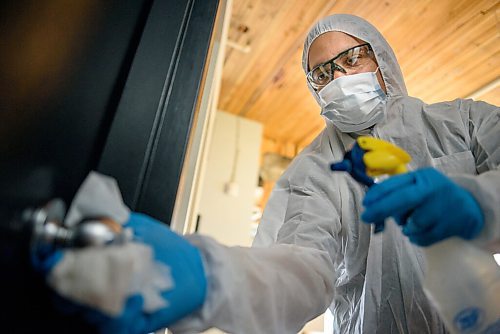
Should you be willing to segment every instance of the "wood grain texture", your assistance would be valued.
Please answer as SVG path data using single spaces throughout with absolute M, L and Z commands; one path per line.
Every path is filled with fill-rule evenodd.
M 333 13 L 349 13 L 365 18 L 379 29 L 393 48 L 402 69 L 409 94 L 430 103 L 468 97 L 500 105 L 500 87 L 497 82 L 500 75 L 500 0 L 384 0 L 380 1 L 364 0 L 235 0 L 228 39 L 249 50 L 248 54 L 231 48 L 226 52 L 219 109 L 260 122 L 264 125 L 264 135 L 261 153 L 277 153 L 287 157 L 293 157 L 311 142 L 324 127 L 324 122 L 319 114 L 320 110 L 306 85 L 306 80 L 301 66 L 302 46 L 309 28 L 320 18 Z M 263 209 L 275 183 L 266 180 L 263 184 L 264 193 L 258 204 Z
M 229 34 L 230 41 L 251 49 L 247 54 L 229 47 L 225 60 L 219 109 L 260 122 L 264 125 L 264 134 L 267 139 L 288 145 L 293 144 L 296 152 L 305 146 L 320 132 L 324 125 L 319 113 L 319 108 L 307 89 L 304 74 L 301 67 L 301 55 L 303 42 L 309 28 L 321 17 L 335 13 L 349 13 L 364 17 L 378 28 L 391 44 L 400 63 L 410 95 L 418 97 L 429 103 L 466 97 L 500 76 L 500 2 L 496 0 L 386 0 L 382 1 L 360 0 L 316 0 L 312 1 L 296 0 L 235 0 Z M 494 104 L 499 104 L 499 88 L 494 88 L 478 97 Z

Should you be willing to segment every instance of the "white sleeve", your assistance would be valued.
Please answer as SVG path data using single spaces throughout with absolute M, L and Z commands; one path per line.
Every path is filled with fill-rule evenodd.
M 500 108 L 483 102 L 475 102 L 468 100 L 463 102 L 469 104 L 467 108 L 463 108 L 469 112 L 467 116 L 471 143 L 471 150 L 475 158 L 476 166 L 479 175 L 455 175 L 451 178 L 458 184 L 472 193 L 472 194 L 478 202 L 483 212 L 485 220 L 485 225 L 480 235 L 478 236 L 477 241 L 481 243 L 488 243 L 500 240 Z
M 174 333 L 196 333 L 211 327 L 216 327 L 230 333 L 297 333 L 305 323 L 324 312 L 330 304 L 333 298 L 335 279 L 334 258 L 338 249 L 337 236 L 340 230 L 340 221 L 336 209 L 328 195 L 326 189 L 320 189 L 326 183 L 323 178 L 315 178 L 309 183 L 316 182 L 311 187 L 305 188 L 292 186 L 286 210 L 285 221 L 279 233 L 277 243 L 267 248 L 224 247 L 208 237 L 198 236 L 191 237 L 190 241 L 198 247 L 204 255 L 209 285 L 207 299 L 201 310 L 175 324 L 172 329 Z

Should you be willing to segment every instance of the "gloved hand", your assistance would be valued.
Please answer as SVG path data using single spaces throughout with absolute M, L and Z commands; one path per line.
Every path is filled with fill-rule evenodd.
M 162 294 L 162 295 L 171 305 L 148 316 L 148 331 L 152 331 L 169 325 L 198 309 L 203 305 L 206 296 L 207 282 L 200 251 L 181 236 L 172 231 L 165 225 L 145 215 L 132 213 L 131 217 L 125 226 L 133 229 L 136 239 L 152 246 L 153 246 L 156 259 L 164 263 L 170 267 L 174 282 L 174 288 Z
M 382 182 L 371 187 L 367 192 L 363 202 L 365 210 L 362 216 L 363 221 L 369 223 L 377 223 L 391 216 L 395 218 L 396 222 L 403 227 L 402 231 L 414 243 L 421 246 L 428 246 L 452 236 L 457 236 L 466 239 L 471 239 L 478 235 L 484 224 L 484 219 L 482 211 L 474 197 L 467 191 L 456 184 L 447 177 L 434 168 L 424 168 L 416 171 L 394 176 Z
M 68 313 L 78 313 L 96 328 L 101 333 L 125 334 L 140 333 L 149 333 L 168 326 L 183 317 L 201 307 L 204 302 L 206 293 L 206 279 L 200 252 L 184 238 L 173 232 L 165 225 L 145 215 L 132 213 L 125 227 L 132 228 L 134 235 L 134 240 L 150 246 L 153 250 L 155 260 L 170 267 L 173 283 L 173 287 L 160 294 L 169 305 L 151 313 L 147 313 L 143 309 L 144 301 L 142 295 L 133 295 L 128 298 L 122 312 L 119 316 L 111 316 L 100 311 L 56 295 L 54 300 L 58 303 L 57 307 Z M 48 274 L 63 256 L 65 252 L 60 250 L 33 265 L 42 273 Z M 113 263 L 113 265 L 120 265 L 120 263 Z M 99 271 L 94 274 L 99 276 Z

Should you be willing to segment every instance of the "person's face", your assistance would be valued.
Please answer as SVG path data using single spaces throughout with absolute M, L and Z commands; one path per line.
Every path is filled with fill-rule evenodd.
M 344 51 L 356 46 L 367 43 L 366 42 L 342 32 L 333 31 L 324 33 L 314 40 L 309 49 L 308 59 L 309 71 L 318 65 L 326 62 Z M 374 56 L 363 66 L 356 69 L 356 73 L 371 72 L 375 72 L 378 66 Z M 377 78 L 382 89 L 386 93 L 386 87 L 381 75 L 381 71 L 377 71 Z M 338 70 L 334 70 L 334 79 L 335 79 L 341 76 L 348 75 Z

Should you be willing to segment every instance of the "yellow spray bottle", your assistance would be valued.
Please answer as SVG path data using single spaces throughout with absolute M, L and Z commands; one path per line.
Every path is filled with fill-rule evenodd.
M 496 264 L 492 255 L 486 251 L 475 246 L 470 242 L 455 237 L 437 243 L 431 246 L 423 248 L 426 259 L 426 270 L 423 285 L 425 293 L 438 312 L 450 332 L 464 334 L 486 333 L 484 334 L 500 333 L 500 267 Z M 351 150 L 345 154 L 344 160 L 331 165 L 332 171 L 345 171 L 358 181 L 369 187 L 376 182 L 373 178 L 399 174 L 407 172 L 406 164 L 411 161 L 410 155 L 402 149 L 386 141 L 372 137 L 362 136 L 357 139 L 355 144 Z M 375 232 L 383 231 L 383 225 L 375 225 Z

